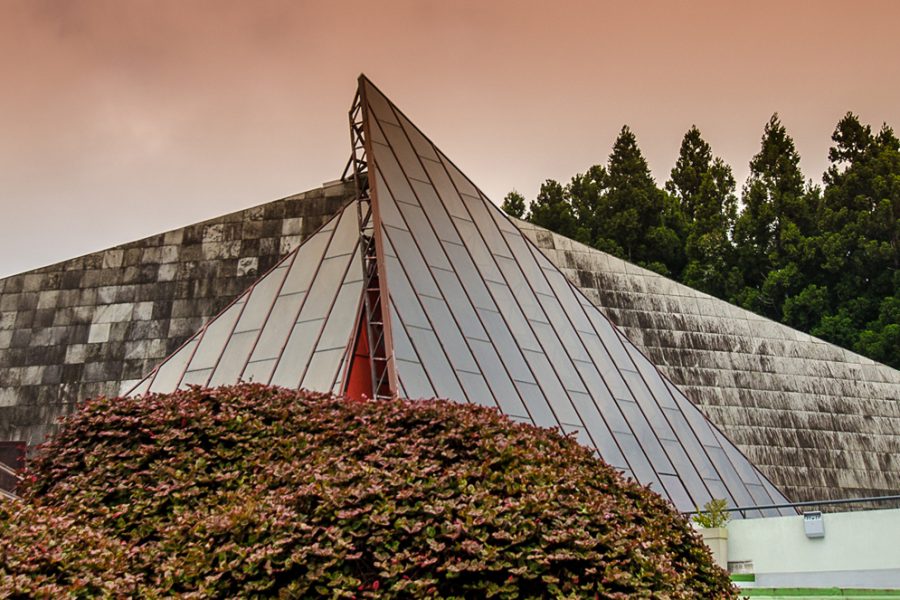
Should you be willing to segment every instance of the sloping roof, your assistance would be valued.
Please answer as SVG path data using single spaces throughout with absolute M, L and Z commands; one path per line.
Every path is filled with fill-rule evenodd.
M 362 262 L 359 251 L 360 236 L 356 205 L 348 204 L 319 230 L 286 256 L 221 313 L 209 322 L 129 393 L 168 392 L 191 385 L 214 386 L 246 380 L 293 388 L 341 392 L 344 388 L 341 379 L 344 362 L 354 333 L 363 286 Z
M 900 487 L 900 371 L 896 370 L 677 283 L 662 276 L 520 220 L 517 225 L 613 323 L 715 423 L 793 500 L 811 500 L 896 494 Z
M 784 497 L 563 275 L 401 112 L 363 77 L 353 113 L 361 115 L 357 133 L 364 131 L 365 181 L 358 182 L 361 196 L 288 256 L 163 363 L 133 392 L 168 391 L 194 384 L 215 385 L 247 379 L 321 391 L 347 392 L 354 368 L 373 374 L 385 360 L 389 395 L 411 398 L 438 397 L 493 406 L 512 418 L 572 434 L 615 467 L 670 499 L 680 510 L 689 510 L 714 498 L 726 498 L 732 506 L 762 506 L 786 501 Z M 358 354 L 363 332 L 379 343 Z M 377 312 L 362 307 L 376 295 Z M 380 387 L 376 376 L 368 387 L 368 396 Z
M 69 413 L 80 399 L 104 394 L 115 395 L 134 386 L 144 375 L 222 309 L 352 198 L 352 187 L 338 182 L 310 191 L 13 276 L 0 279 L 0 441 L 24 441 L 31 447 L 40 443 L 54 430 L 56 417 Z

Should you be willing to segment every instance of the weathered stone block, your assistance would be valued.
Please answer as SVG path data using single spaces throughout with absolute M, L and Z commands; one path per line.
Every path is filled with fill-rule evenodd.
M 101 343 L 109 341 L 111 325 L 108 321 L 101 323 L 96 323 L 91 325 L 88 336 L 88 343 L 94 344 L 95 343 Z

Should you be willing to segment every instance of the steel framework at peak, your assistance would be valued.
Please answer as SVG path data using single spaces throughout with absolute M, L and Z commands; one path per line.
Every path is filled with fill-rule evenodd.
M 594 450 L 608 463 L 668 498 L 680 510 L 689 511 L 713 498 L 726 498 L 731 506 L 768 506 L 786 503 L 786 499 L 714 425 L 658 370 L 416 126 L 363 75 L 350 114 L 352 154 L 344 177 L 353 176 L 356 198 L 154 370 L 131 393 L 164 392 L 191 384 L 215 385 L 245 380 L 380 399 L 438 397 L 496 407 L 511 419 L 560 429 Z M 790 511 L 768 508 L 756 514 L 782 514 Z

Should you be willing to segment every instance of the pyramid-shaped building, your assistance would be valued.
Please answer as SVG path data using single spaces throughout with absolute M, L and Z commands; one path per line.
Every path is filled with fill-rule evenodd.
M 560 429 L 593 449 L 607 462 L 668 498 L 680 510 L 690 510 L 714 498 L 725 498 L 736 507 L 770 506 L 787 500 L 716 427 L 629 342 L 496 206 L 369 81 L 363 77 L 351 115 L 355 153 L 350 165 L 357 195 L 338 214 L 281 261 L 136 386 L 132 393 L 165 392 L 190 385 L 213 386 L 242 380 L 376 398 L 445 398 L 495 407 L 514 420 Z
M 671 499 L 681 510 L 690 510 L 713 497 L 727 498 L 733 506 L 761 507 L 785 500 L 817 500 L 897 493 L 900 482 L 900 372 L 742 310 L 610 256 L 503 214 L 372 84 L 362 77 L 350 119 L 354 153 L 343 178 L 322 188 L 0 280 L 0 454 L 14 457 L 52 433 L 56 416 L 72 411 L 80 397 L 170 390 L 193 384 L 212 385 L 248 380 L 379 398 L 437 396 L 494 406 L 513 419 L 556 428 L 573 435 L 613 465 Z M 776 514 L 777 510 L 751 510 L 748 514 Z

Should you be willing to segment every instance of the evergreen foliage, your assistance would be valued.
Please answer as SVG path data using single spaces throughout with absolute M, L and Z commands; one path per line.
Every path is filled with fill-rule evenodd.
M 520 219 L 525 217 L 526 209 L 526 204 L 524 196 L 513 189 L 505 198 L 501 207 L 507 214 Z
M 877 132 L 848 112 L 835 127 L 822 189 L 804 180 L 795 144 L 776 113 L 764 126 L 759 152 L 751 159 L 749 177 L 743 186 L 739 209 L 732 169 L 714 153 L 695 125 L 683 137 L 676 164 L 662 190 L 657 187 L 630 128 L 623 126 L 605 166 L 594 166 L 564 186 L 556 182 L 544 184 L 528 218 L 534 223 L 676 279 L 681 282 L 900 369 L 900 140 L 886 124 Z
M 736 598 L 735 590 L 686 520 L 658 495 L 626 479 L 573 440 L 552 430 L 514 423 L 489 408 L 442 401 L 356 402 L 326 395 L 249 384 L 207 390 L 196 388 L 167 395 L 91 400 L 73 414 L 34 462 L 21 502 L 0 502 L 0 597 L 378 598 Z

